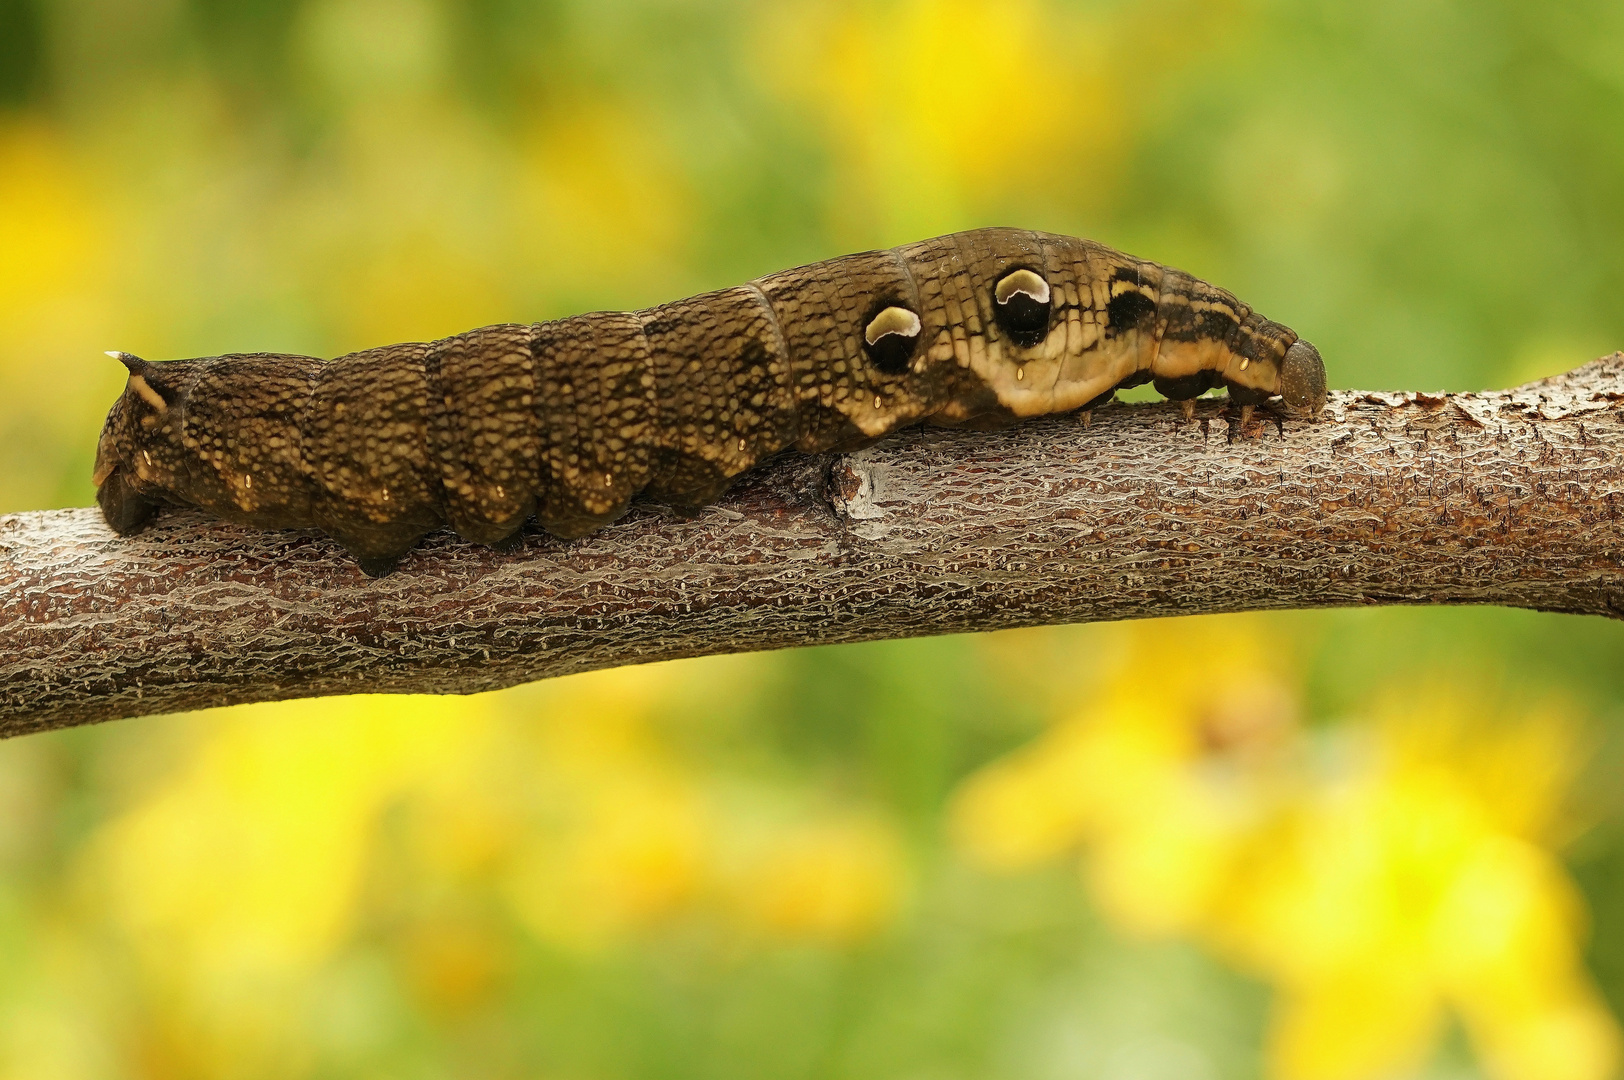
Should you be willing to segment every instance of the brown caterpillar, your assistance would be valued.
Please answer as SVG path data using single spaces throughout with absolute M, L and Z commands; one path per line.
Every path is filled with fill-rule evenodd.
M 901 247 L 841 257 L 639 312 L 600 312 L 533 325 L 491 325 L 436 342 L 386 346 L 327 360 L 280 354 L 240 354 L 156 363 L 118 352 L 131 374 L 101 434 L 94 474 L 99 504 L 114 531 L 133 534 L 164 504 L 198 507 L 233 521 L 268 528 L 317 527 L 340 542 L 371 576 L 386 573 L 424 534 L 448 524 L 465 538 L 494 546 L 513 541 L 529 515 L 559 538 L 580 537 L 621 516 L 637 493 L 683 508 L 715 501 L 739 474 L 780 451 L 850 449 L 911 423 L 995 427 L 1038 414 L 1094 409 L 1120 388 L 1149 382 L 1192 414 L 1194 397 L 1222 383 L 1244 414 L 1276 393 L 1290 411 L 1318 415 L 1327 391 L 1319 352 L 1225 291 L 1178 271 L 1076 238 L 1002 228 L 954 234 Z

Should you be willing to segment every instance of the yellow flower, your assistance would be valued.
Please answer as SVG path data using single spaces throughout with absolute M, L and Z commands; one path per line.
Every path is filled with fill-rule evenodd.
M 732 885 L 736 905 L 753 924 L 780 935 L 841 943 L 864 939 L 893 920 L 901 899 L 903 862 L 896 836 L 881 821 L 854 817 L 778 829 Z
M 122 380 L 119 367 L 102 356 L 112 320 L 110 296 L 120 254 L 114 222 L 96 174 L 62 134 L 41 123 L 24 121 L 0 111 L 0 433 L 0 512 L 60 505 L 67 494 L 64 485 L 80 478 L 64 472 L 86 445 L 94 446 L 93 434 Z M 89 458 L 83 457 L 83 486 L 88 491 Z
M 1460 1017 L 1485 1067 L 1498 1080 L 1604 1080 L 1619 1065 L 1620 1033 L 1582 966 L 1583 903 L 1552 850 L 1564 830 L 1562 806 L 1583 758 L 1580 727 L 1553 706 L 1504 716 L 1458 687 L 1412 691 L 1377 704 L 1375 722 L 1316 741 L 1299 727 L 1273 651 L 1247 647 L 1271 639 L 1266 619 L 1226 619 L 1138 626 L 1118 667 L 1094 683 L 1089 701 L 1031 746 L 973 776 L 958 796 L 953 822 L 962 848 L 986 865 L 1014 869 L 1080 846 L 1096 902 L 1118 925 L 1137 933 L 1189 936 L 1278 988 L 1267 1053 L 1271 1075 L 1286 1080 L 1361 1080 L 1416 1066 L 1435 1045 L 1448 1010 Z
M 233 1064 L 251 1058 L 278 1075 L 297 1074 L 317 1037 L 309 1028 L 324 972 L 366 931 L 379 935 L 415 1000 L 432 1013 L 455 1016 L 488 1001 L 507 977 L 510 923 L 552 947 L 588 956 L 684 919 L 720 921 L 738 938 L 768 937 L 843 947 L 888 927 L 905 893 L 906 861 L 893 827 L 882 815 L 843 807 L 838 811 L 696 766 L 660 736 L 658 710 L 718 677 L 748 676 L 748 660 L 616 669 L 477 698 L 356 696 L 221 710 L 193 722 L 197 749 L 101 827 L 81 857 L 81 896 L 100 913 L 133 962 L 135 981 L 160 1008 L 142 1028 L 147 1053 L 198 1076 L 233 1075 Z
M 1003 196 L 1036 203 L 1108 176 L 1120 155 L 1129 107 L 1105 31 L 1058 5 L 1031 0 L 989 4 L 966 0 L 905 0 L 874 4 L 831 0 L 766 6 L 758 27 L 758 69 L 763 83 L 809 108 L 828 133 L 839 172 L 835 213 L 846 218 L 877 207 L 883 231 L 911 239 L 962 221 L 978 203 Z M 854 222 L 860 234 L 868 223 Z

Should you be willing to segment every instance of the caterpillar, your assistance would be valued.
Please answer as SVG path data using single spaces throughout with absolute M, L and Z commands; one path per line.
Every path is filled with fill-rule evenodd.
M 251 527 L 320 529 L 345 547 L 369 576 L 387 573 L 425 534 L 448 525 L 467 540 L 498 546 L 513 543 L 529 516 L 558 538 L 578 538 L 620 517 L 638 493 L 682 509 L 716 501 L 740 473 L 787 448 L 811 452 L 856 448 L 907 424 L 997 427 L 1034 415 L 1081 410 L 1085 420 L 1117 390 L 1149 382 L 1192 415 L 1194 398 L 1222 384 L 1245 415 L 1276 394 L 1293 414 L 1317 416 L 1326 399 L 1325 371 L 1318 350 L 1228 293 L 1182 272 L 1075 237 L 990 227 L 828 260 L 642 311 L 593 313 L 543 323 L 486 326 L 434 342 L 390 345 L 332 359 L 258 352 L 154 363 L 119 352 L 129 378 L 100 435 L 93 476 L 105 520 L 117 534 L 134 534 L 164 505 L 191 506 Z

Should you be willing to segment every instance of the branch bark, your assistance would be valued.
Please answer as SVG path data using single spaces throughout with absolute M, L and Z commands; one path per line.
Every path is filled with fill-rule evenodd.
M 999 433 L 909 431 L 859 453 L 782 459 L 749 476 L 725 501 L 686 521 L 650 505 L 581 542 L 528 534 L 523 550 L 507 555 L 436 535 L 384 580 L 367 580 L 337 545 L 314 533 L 252 531 L 176 511 L 136 538 L 117 539 L 89 508 L 0 517 L 0 735 L 223 704 L 358 692 L 470 693 L 595 668 L 707 654 L 1047 624 L 1214 612 L 1368 604 L 1493 604 L 1617 617 L 1624 612 L 1624 353 L 1509 391 L 1475 394 L 1335 393 L 1319 423 L 1258 417 L 1244 432 L 1219 402 L 1202 401 L 1191 424 L 1170 404 L 1112 406 L 1086 431 L 1074 417 L 1049 418 Z

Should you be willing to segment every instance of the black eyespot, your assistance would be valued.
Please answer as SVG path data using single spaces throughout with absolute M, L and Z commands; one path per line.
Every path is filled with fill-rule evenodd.
M 1156 303 L 1136 289 L 1127 289 L 1114 297 L 1107 306 L 1108 324 L 1105 332 L 1112 337 L 1149 324 L 1154 321 L 1156 314 Z
M 1042 277 L 1030 269 L 1021 268 L 1006 274 L 996 283 L 994 291 L 994 315 L 999 326 L 1018 347 L 1031 347 L 1037 345 L 1047 336 L 1052 308 L 1050 287 Z
M 882 308 L 867 321 L 864 332 L 865 349 L 874 365 L 883 373 L 897 375 L 907 371 L 920 337 L 922 325 L 917 314 L 904 307 L 889 305 Z

